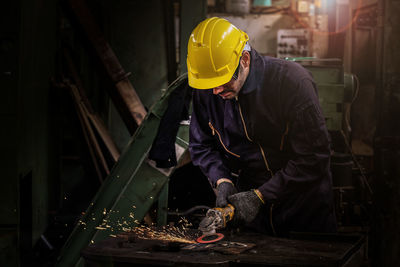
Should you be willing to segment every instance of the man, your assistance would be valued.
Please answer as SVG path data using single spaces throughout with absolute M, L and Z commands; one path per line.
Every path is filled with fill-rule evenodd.
M 214 17 L 204 20 L 193 30 L 188 43 L 188 54 L 187 61 L 189 85 L 195 89 L 193 95 L 193 110 L 190 128 L 190 143 L 189 147 L 193 163 L 199 166 L 217 192 L 216 206 L 223 207 L 230 203 L 235 207 L 235 219 L 260 232 L 280 235 L 284 235 L 291 231 L 336 232 L 336 221 L 334 213 L 330 168 L 330 150 L 328 133 L 318 100 L 315 84 L 310 74 L 299 64 L 270 57 L 263 57 L 247 44 L 248 35 L 224 19 Z

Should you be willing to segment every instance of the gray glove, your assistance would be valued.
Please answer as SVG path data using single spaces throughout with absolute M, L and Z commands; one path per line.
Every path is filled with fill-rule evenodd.
M 260 199 L 253 190 L 247 191 L 235 194 L 228 197 L 228 201 L 235 207 L 234 219 L 240 222 L 249 223 L 253 221 L 256 217 L 260 210 L 263 204 Z
M 216 207 L 226 207 L 228 203 L 228 202 L 227 198 L 231 195 L 232 195 L 238 192 L 237 191 L 235 187 L 232 183 L 226 182 L 221 182 L 217 187 L 216 203 Z

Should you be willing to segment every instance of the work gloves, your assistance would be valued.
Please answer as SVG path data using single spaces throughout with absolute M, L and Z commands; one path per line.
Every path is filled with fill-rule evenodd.
M 216 203 L 216 207 L 226 207 L 228 204 L 228 200 L 227 198 L 232 195 L 237 193 L 237 191 L 235 187 L 232 183 L 228 182 L 222 182 L 217 186 Z
M 261 200 L 257 195 L 254 190 L 246 191 L 231 195 L 228 197 L 228 201 L 235 207 L 234 219 L 240 222 L 249 223 L 253 221 L 256 217 L 260 210 L 263 204 Z

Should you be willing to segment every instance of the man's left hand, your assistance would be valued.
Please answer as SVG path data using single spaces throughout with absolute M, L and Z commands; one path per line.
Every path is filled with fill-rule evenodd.
M 256 217 L 260 210 L 263 204 L 261 200 L 253 190 L 249 191 L 242 192 L 232 195 L 228 197 L 228 201 L 235 207 L 235 213 L 234 218 L 241 222 L 249 223 L 253 221 Z

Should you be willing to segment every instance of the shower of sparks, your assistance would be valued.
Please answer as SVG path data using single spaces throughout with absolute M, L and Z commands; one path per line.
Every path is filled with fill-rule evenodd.
M 188 243 L 193 244 L 191 243 L 196 243 L 195 237 L 188 233 L 188 228 L 181 226 L 183 227 L 167 226 L 163 227 L 159 229 L 141 225 L 143 226 L 132 228 L 132 231 L 138 238 L 143 239 L 158 240 L 172 242 Z
M 107 219 L 108 217 L 103 218 L 101 222 L 95 229 L 100 230 L 106 230 L 110 232 L 117 233 L 124 232 L 128 234 L 134 234 L 137 238 L 141 239 L 156 240 L 172 242 L 188 243 L 191 244 L 196 243 L 197 236 L 189 232 L 191 224 L 185 218 L 181 218 L 177 224 L 178 226 L 167 225 L 161 228 L 157 227 L 141 225 L 139 221 L 135 218 L 134 212 L 129 212 L 128 218 L 120 217 L 120 220 L 114 221 Z M 101 215 L 106 215 L 112 213 L 119 213 L 119 210 L 107 210 L 104 208 Z M 86 229 L 87 223 L 82 220 L 77 223 Z M 96 219 L 93 213 L 92 214 L 91 220 L 95 221 Z M 117 235 L 110 233 L 109 236 L 113 237 L 117 237 Z M 133 208 L 137 208 L 134 205 Z

